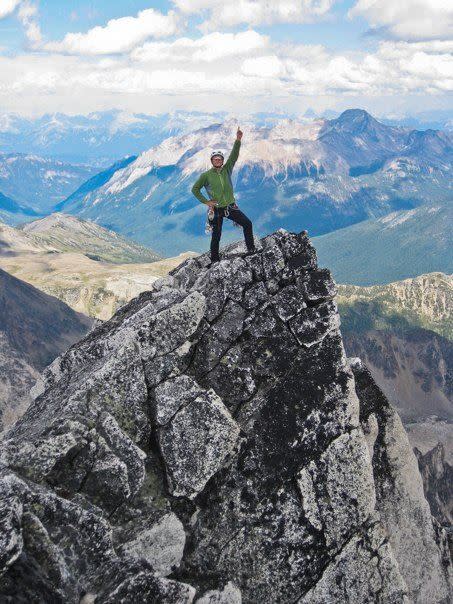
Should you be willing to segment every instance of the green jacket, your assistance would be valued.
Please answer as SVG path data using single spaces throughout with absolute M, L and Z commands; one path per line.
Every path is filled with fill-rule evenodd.
M 213 167 L 200 175 L 192 188 L 192 192 L 201 203 L 206 203 L 212 199 L 217 200 L 218 207 L 224 207 L 235 202 L 231 177 L 233 168 L 238 158 L 241 141 L 236 139 L 231 152 L 227 160 L 219 171 Z M 208 199 L 202 195 L 201 190 L 204 186 L 210 198 Z

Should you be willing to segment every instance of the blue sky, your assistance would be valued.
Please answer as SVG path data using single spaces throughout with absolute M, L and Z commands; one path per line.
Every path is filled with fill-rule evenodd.
M 108 20 L 136 14 L 141 10 L 152 7 L 165 13 L 174 6 L 169 2 L 156 2 L 129 0 L 113 3 L 107 0 L 83 2 L 75 0 L 67 0 L 63 2 L 56 0 L 40 0 L 38 4 L 41 17 L 41 30 L 46 37 L 53 39 L 62 38 L 68 32 L 86 31 L 95 26 L 105 24 Z M 333 7 L 329 18 L 321 22 L 306 24 L 295 24 L 287 23 L 268 26 L 264 25 L 256 29 L 264 34 L 270 35 L 277 40 L 303 41 L 309 44 L 323 44 L 334 49 L 342 49 L 370 47 L 376 42 L 367 33 L 369 27 L 366 21 L 360 17 L 352 20 L 344 18 L 348 10 L 353 6 L 354 2 L 349 1 L 340 3 Z M 0 23 L 0 34 L 2 45 L 6 44 L 11 51 L 20 51 L 24 43 L 25 35 L 20 23 L 13 16 Z M 186 30 L 186 34 L 194 37 L 200 34 L 195 25 L 201 20 L 195 17 L 189 20 L 190 27 Z M 246 24 L 240 29 L 247 29 Z
M 263 0 L 180 0 L 151 2 L 144 0 L 91 1 L 59 0 L 0 0 L 0 110 L 27 114 L 57 111 L 80 113 L 117 107 L 129 111 L 159 112 L 167 109 L 223 109 L 229 112 L 239 104 L 244 111 L 273 111 L 304 112 L 309 106 L 320 110 L 362 106 L 379 114 L 400 115 L 450 107 L 453 84 L 452 42 L 453 8 L 437 0 L 366 0 L 287 0 L 284 5 Z

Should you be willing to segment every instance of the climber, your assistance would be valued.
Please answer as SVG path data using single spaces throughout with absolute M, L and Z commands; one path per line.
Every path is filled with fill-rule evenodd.
M 219 262 L 219 246 L 222 230 L 223 218 L 227 217 L 237 225 L 242 226 L 247 249 L 246 256 L 255 252 L 252 222 L 239 208 L 235 201 L 231 176 L 233 168 L 238 158 L 243 133 L 238 126 L 235 143 L 231 152 L 224 165 L 224 153 L 220 150 L 214 150 L 211 154 L 212 168 L 202 173 L 192 187 L 192 192 L 198 200 L 209 207 L 208 213 L 209 229 L 212 233 L 210 249 L 211 263 Z M 200 191 L 204 186 L 210 199 L 206 198 Z

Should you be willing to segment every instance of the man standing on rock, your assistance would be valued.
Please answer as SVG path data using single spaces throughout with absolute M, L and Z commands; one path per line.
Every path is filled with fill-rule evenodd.
M 241 211 L 235 201 L 231 176 L 233 168 L 238 158 L 243 133 L 238 127 L 233 149 L 224 165 L 224 156 L 222 150 L 214 150 L 211 154 L 211 162 L 213 167 L 207 171 L 202 173 L 193 186 L 192 191 L 199 201 L 209 206 L 209 220 L 212 225 L 212 232 L 210 250 L 212 263 L 219 261 L 219 246 L 222 230 L 223 218 L 226 217 L 243 227 L 244 236 L 247 248 L 247 255 L 255 252 L 252 223 L 248 217 Z M 200 191 L 204 186 L 210 198 L 206 199 Z

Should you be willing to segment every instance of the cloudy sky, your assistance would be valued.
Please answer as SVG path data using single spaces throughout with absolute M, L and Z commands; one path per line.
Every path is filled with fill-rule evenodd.
M 13 111 L 26 115 L 38 115 L 48 112 L 83 113 L 113 108 L 149 113 L 180 109 L 238 112 L 279 111 L 302 113 L 311 107 L 316 111 L 361 106 L 380 115 L 398 116 L 433 109 L 452 108 L 453 72 L 453 3 L 446 0 L 162 0 L 153 2 L 142 0 L 0 0 L 0 111 Z

